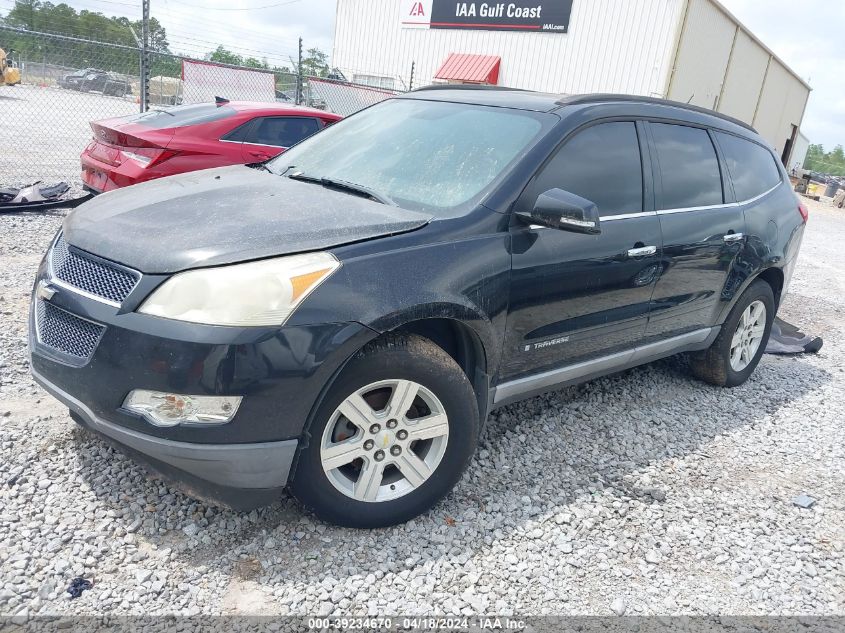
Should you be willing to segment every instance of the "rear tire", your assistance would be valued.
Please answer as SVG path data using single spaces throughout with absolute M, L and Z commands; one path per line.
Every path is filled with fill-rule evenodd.
M 746 382 L 756 368 L 766 348 L 775 314 L 774 295 L 771 287 L 765 281 L 756 280 L 745 291 L 729 314 L 719 334 L 709 349 L 689 355 L 691 371 L 697 378 L 714 385 L 726 387 L 736 387 Z
M 336 379 L 313 416 L 300 444 L 297 464 L 290 485 L 291 492 L 320 519 L 346 527 L 377 528 L 404 522 L 430 509 L 456 485 L 476 448 L 480 424 L 476 396 L 465 373 L 446 352 L 429 340 L 418 335 L 386 337 L 368 345 L 351 360 Z

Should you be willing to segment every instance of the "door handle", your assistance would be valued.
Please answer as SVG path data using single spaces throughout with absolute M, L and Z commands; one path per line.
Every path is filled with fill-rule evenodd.
M 723 239 L 725 243 L 734 243 L 742 241 L 744 238 L 744 233 L 729 233 L 724 236 Z
M 249 153 L 254 157 L 264 160 L 270 158 L 270 154 L 264 152 L 258 151 L 250 151 Z
M 627 252 L 627 256 L 633 258 L 652 256 L 656 255 L 657 251 L 657 246 L 646 246 L 644 247 L 629 249 Z

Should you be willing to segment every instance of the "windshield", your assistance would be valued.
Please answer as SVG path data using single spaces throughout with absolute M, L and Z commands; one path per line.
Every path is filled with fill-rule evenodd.
M 316 180 L 325 179 L 355 184 L 409 209 L 432 211 L 450 209 L 471 201 L 484 191 L 537 136 L 543 126 L 540 114 L 503 108 L 407 99 L 396 99 L 383 102 L 340 122 L 299 144 L 268 164 L 268 168 L 274 173 Z

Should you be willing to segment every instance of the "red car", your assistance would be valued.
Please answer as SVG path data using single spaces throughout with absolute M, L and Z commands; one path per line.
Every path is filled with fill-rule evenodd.
M 207 103 L 181 106 L 124 117 L 108 119 L 90 123 L 95 137 L 81 154 L 82 177 L 85 188 L 98 193 L 161 177 L 202 169 L 238 164 L 258 163 L 276 156 L 289 147 L 342 118 L 334 114 L 310 108 L 247 102 L 227 102 L 219 104 Z

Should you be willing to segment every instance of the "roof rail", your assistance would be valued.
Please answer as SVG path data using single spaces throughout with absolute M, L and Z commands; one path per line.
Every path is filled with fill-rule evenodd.
M 597 94 L 569 95 L 562 96 L 556 103 L 561 106 L 597 103 L 618 102 L 648 103 L 679 108 L 715 117 L 732 123 L 756 133 L 755 129 L 747 123 L 733 117 L 703 107 L 660 98 L 632 95 L 595 93 Z

